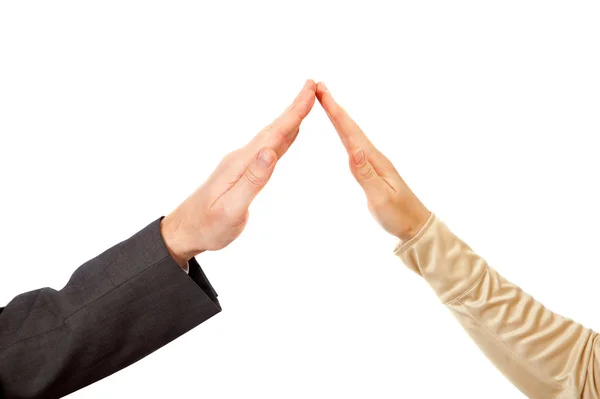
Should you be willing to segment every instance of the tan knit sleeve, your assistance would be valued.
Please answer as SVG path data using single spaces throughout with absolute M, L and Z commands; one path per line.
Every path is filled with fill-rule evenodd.
M 451 232 L 443 222 L 432 214 L 427 223 L 416 236 L 409 241 L 398 245 L 395 252 L 409 268 L 424 278 L 484 353 L 505 376 L 528 397 L 538 399 L 561 398 L 600 398 L 600 391 L 596 381 L 600 382 L 597 333 L 550 311 L 517 286 L 504 279 L 466 244 Z

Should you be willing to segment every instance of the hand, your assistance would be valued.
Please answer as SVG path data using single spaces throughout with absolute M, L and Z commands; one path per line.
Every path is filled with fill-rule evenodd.
M 276 163 L 288 149 L 298 135 L 300 124 L 314 106 L 316 85 L 314 81 L 308 80 L 292 104 L 272 123 L 265 128 L 245 146 L 226 155 L 208 179 L 188 198 L 161 221 L 161 232 L 171 254 L 179 264 L 183 265 L 194 256 L 206 250 L 216 250 L 224 248 L 240 235 L 246 225 L 249 215 L 248 208 L 252 201 L 266 184 L 273 172 Z
M 360 128 L 349 116 L 342 107 L 338 105 L 324 84 L 321 82 L 317 85 L 316 96 L 328 115 L 348 153 L 351 172 L 366 194 L 369 210 L 374 217 L 385 230 L 403 241 L 407 241 L 415 235 L 428 220 L 430 213 L 402 179 L 391 162 L 379 151 L 375 147 Z

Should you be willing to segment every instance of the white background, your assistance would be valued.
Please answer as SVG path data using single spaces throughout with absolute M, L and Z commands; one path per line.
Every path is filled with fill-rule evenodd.
M 423 202 L 500 272 L 554 310 L 593 328 L 600 328 L 598 281 L 600 208 L 598 140 L 600 122 L 600 4 L 596 1 L 275 1 L 106 1 L 98 2 L 66 1 L 5 1 L 0 4 L 0 111 L 1 241 L 0 306 L 23 292 L 47 286 L 60 289 L 79 265 L 173 209 L 205 179 L 223 155 L 246 142 L 288 105 L 307 78 L 325 81 L 333 94 L 395 165 Z M 269 398 L 516 398 L 523 396 L 489 363 L 423 281 L 391 254 L 395 241 L 370 218 L 362 192 L 348 171 L 345 151 L 318 103 L 303 125 L 297 142 L 280 162 L 269 185 L 252 206 L 250 222 L 242 236 L 226 249 L 197 257 L 220 295 L 224 311 L 189 333 L 131 367 L 72 395 L 76 398 L 136 397 Z

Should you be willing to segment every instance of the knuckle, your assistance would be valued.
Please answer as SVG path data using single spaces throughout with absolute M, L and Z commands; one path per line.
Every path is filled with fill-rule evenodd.
M 226 210 L 225 206 L 221 205 L 218 205 L 211 207 L 210 211 L 209 218 L 211 222 L 216 221 L 218 221 L 224 219 L 226 214 Z
M 273 140 L 271 142 L 272 148 L 276 150 L 276 152 L 289 148 L 294 141 L 300 129 L 296 128 L 297 129 L 287 131 L 285 130 L 279 129 L 275 131 Z
M 237 211 L 236 208 L 229 206 L 225 206 L 221 208 L 221 216 L 222 216 L 224 220 L 236 220 L 239 216 Z
M 396 171 L 396 170 L 392 162 L 382 153 L 378 150 L 376 150 L 376 152 L 379 158 L 383 164 L 385 168 L 391 171 Z
M 299 124 L 302 122 L 303 118 L 302 111 L 298 105 L 295 105 L 295 106 L 291 108 L 288 114 L 290 118 L 294 123 Z
M 340 121 L 343 117 L 343 110 L 338 106 L 334 106 L 330 111 L 330 116 L 333 120 L 338 121 Z
M 266 178 L 257 173 L 256 172 L 252 167 L 249 167 L 244 174 L 244 177 L 249 184 L 256 187 L 260 187 L 266 183 Z
M 380 193 L 382 194 L 371 195 L 369 199 L 370 206 L 374 209 L 378 209 L 382 208 L 388 204 L 390 203 L 390 196 L 385 193 Z
M 368 180 L 374 177 L 375 176 L 375 172 L 373 168 L 369 165 L 368 164 L 358 170 L 358 172 L 359 176 L 364 180 Z
M 236 238 L 241 232 L 246 224 L 248 219 L 248 210 L 243 211 L 232 208 L 230 208 L 226 211 L 227 213 L 226 225 L 231 228 L 239 230 L 239 232 L 235 234 Z
M 275 132 L 276 142 L 279 144 L 287 144 L 289 140 L 288 135 L 281 129 L 279 128 L 275 130 Z
M 244 224 L 247 219 L 248 210 L 243 210 L 238 206 L 233 205 L 235 204 L 229 204 L 223 203 L 217 207 L 213 208 L 211 218 L 211 225 L 217 225 L 234 227 L 239 225 Z
M 249 217 L 249 212 L 246 210 L 245 212 L 237 217 L 237 221 L 236 226 L 241 227 L 245 226 L 247 224 Z

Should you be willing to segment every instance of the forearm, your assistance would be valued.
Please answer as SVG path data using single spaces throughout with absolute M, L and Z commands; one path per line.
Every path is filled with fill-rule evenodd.
M 595 353 L 596 333 L 572 321 L 552 312 L 518 287 L 504 279 L 470 248 L 450 231 L 444 223 L 433 215 L 422 230 L 412 239 L 396 249 L 396 253 L 406 265 L 425 279 L 485 354 L 511 382 L 530 398 L 580 398 L 583 392 L 583 397 L 596 398 L 598 394 L 594 383 L 596 358 Z
M 111 248 L 77 269 L 66 286 L 59 291 L 48 288 L 20 295 L 10 302 L 0 315 L 0 383 L 4 397 L 38 397 L 51 398 L 63 396 L 105 377 L 140 359 L 196 326 L 220 311 L 220 307 L 214 291 L 194 259 L 190 259 L 190 276 L 186 275 L 168 251 L 160 232 L 160 221 L 157 220 L 129 239 Z

